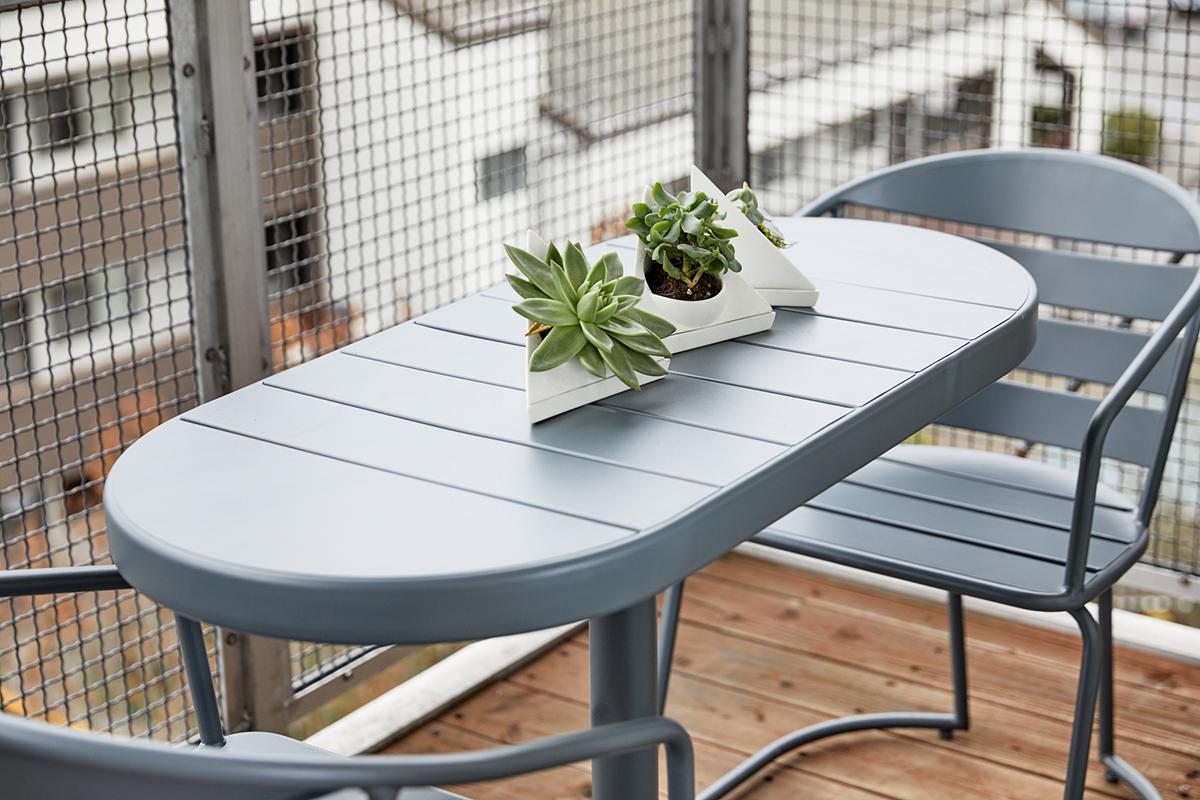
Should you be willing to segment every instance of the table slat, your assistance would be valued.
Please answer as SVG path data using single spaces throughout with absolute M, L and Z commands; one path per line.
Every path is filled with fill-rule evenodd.
M 517 561 L 524 563 L 570 554 L 630 536 L 629 530 L 418 480 L 181 421 L 138 443 L 144 455 L 159 457 L 135 461 L 131 469 L 160 469 L 171 454 L 188 453 L 189 480 L 162 481 L 149 474 L 128 476 L 156 487 L 154 494 L 139 501 L 139 524 L 149 530 L 166 530 L 189 543 L 193 553 L 221 560 L 236 553 L 238 568 L 288 572 L 295 563 L 303 573 L 318 552 L 321 575 L 361 578 L 464 574 Z M 446 547 L 439 534 L 451 514 L 455 522 L 455 547 Z M 246 536 L 248 530 L 286 533 L 287 547 L 280 547 L 278 536 Z M 345 546 L 345 532 L 353 532 L 353 546 Z M 213 524 L 219 518 L 236 524 Z
M 781 395 L 769 385 L 762 386 L 769 391 L 748 391 L 737 386 L 675 374 L 646 386 L 637 392 L 624 392 L 601 401 L 600 405 L 645 413 L 668 420 L 784 444 L 795 444 L 845 414 L 847 407 Z M 379 337 L 346 348 L 347 353 L 388 363 L 524 390 L 524 348 L 491 340 L 406 323 Z M 787 381 L 798 365 L 782 363 L 791 355 L 758 347 L 741 349 L 773 356 L 778 368 L 761 370 Z M 906 373 L 888 373 L 887 389 Z M 865 371 L 870 368 L 850 365 L 854 369 Z M 759 384 L 772 383 L 765 377 Z
M 691 505 L 710 491 L 710 487 L 555 452 L 452 431 L 259 384 L 244 390 L 235 401 L 229 395 L 186 413 L 185 420 L 342 460 L 636 530 L 648 527 Z M 600 487 L 613 502 L 598 502 L 596 487 Z
M 342 403 L 473 434 L 580 455 L 712 485 L 725 484 L 782 451 L 782 446 L 602 407 L 587 406 L 533 426 L 527 420 L 524 394 L 520 391 L 334 353 L 265 380 L 267 384 Z

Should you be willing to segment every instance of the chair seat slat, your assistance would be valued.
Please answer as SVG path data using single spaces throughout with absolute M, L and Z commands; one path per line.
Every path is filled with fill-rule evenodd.
M 1066 531 L 1037 523 L 1012 519 L 980 510 L 961 508 L 933 499 L 904 496 L 876 488 L 842 483 L 809 502 L 809 506 L 888 525 L 907 531 L 918 531 L 949 540 L 967 542 L 1056 564 L 1065 564 L 1068 538 Z M 1116 558 L 1124 548 L 1124 544 L 1094 536 L 1089 553 L 1089 569 L 1099 570 Z M 1131 541 L 1134 527 L 1131 521 L 1129 527 Z
M 934 501 L 1019 521 L 1039 524 L 1065 531 L 1069 529 L 1074 504 L 1072 499 L 1016 486 L 981 479 L 969 474 L 945 472 L 915 464 L 879 459 L 848 478 L 847 483 Z M 1133 541 L 1132 513 L 1098 504 L 1093 528 L 1097 535 L 1117 541 Z

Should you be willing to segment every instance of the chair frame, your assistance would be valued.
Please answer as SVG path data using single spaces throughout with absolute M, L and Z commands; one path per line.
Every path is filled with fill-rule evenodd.
M 20 793 L 20 786 L 37 785 L 35 777 L 22 781 L 21 770 L 47 769 L 49 765 L 77 772 L 82 782 L 90 774 L 115 775 L 126 781 L 144 780 L 158 787 L 170 786 L 173 797 L 220 797 L 231 791 L 260 791 L 274 798 L 307 798 L 348 788 L 362 789 L 371 800 L 398 800 L 404 788 L 480 782 L 510 777 L 586 760 L 616 756 L 663 745 L 666 755 L 669 800 L 694 800 L 694 767 L 691 739 L 678 722 L 659 716 L 605 725 L 530 742 L 463 753 L 341 758 L 328 754 L 288 757 L 268 757 L 222 752 L 225 742 L 202 630 L 198 622 L 176 614 L 181 651 L 197 717 L 201 748 L 177 748 L 154 742 L 112 739 L 0 714 L 0 760 L 10 762 L 4 779 L 15 800 L 42 796 Z M 115 567 L 95 567 L 26 569 L 0 572 L 0 597 L 131 589 Z M 117 798 L 89 782 L 79 786 L 79 793 L 60 798 Z
M 1200 327 L 1200 274 L 1199 270 L 1189 286 L 1111 387 L 1090 418 L 1082 444 L 1061 591 L 1053 595 L 1035 596 L 1010 587 L 984 587 L 953 575 L 937 575 L 937 584 L 915 567 L 899 578 L 947 589 L 954 698 L 954 713 L 876 713 L 831 720 L 786 735 L 756 753 L 699 795 L 700 800 L 721 798 L 777 758 L 812 741 L 847 732 L 891 728 L 935 728 L 944 739 L 970 726 L 962 596 L 966 594 L 1037 610 L 1065 610 L 1076 620 L 1083 645 L 1064 795 L 1069 800 L 1083 797 L 1093 724 L 1099 705 L 1098 749 L 1108 782 L 1123 781 L 1144 800 L 1162 800 L 1150 781 L 1115 753 L 1113 698 L 1112 585 L 1134 564 L 1147 546 L 1150 521 L 1158 499 L 1171 441 L 1182 405 Z M 1168 382 L 1160 429 L 1135 516 L 1140 538 L 1125 558 L 1087 580 L 1087 561 L 1105 443 L 1118 415 L 1175 342 L 1182 342 Z M 1117 240 L 1111 244 L 1175 251 L 1170 263 L 1178 263 L 1186 254 L 1200 252 L 1200 206 L 1178 186 L 1156 173 L 1115 159 L 1059 150 L 1012 150 L 997 149 L 953 153 L 910 161 L 874 172 L 830 192 L 801 209 L 800 216 L 842 215 L 847 204 L 1010 230 L 1022 229 L 975 219 L 954 219 L 870 201 L 874 189 L 899 174 L 923 172 L 955 161 L 972 160 L 980 162 L 1009 160 L 1099 168 L 1143 183 L 1148 191 L 1167 196 L 1192 229 L 1180 231 L 1177 249 Z M 659 653 L 659 713 L 665 706 L 683 588 L 682 581 L 665 591 Z M 765 532 L 752 541 L 787 550 L 786 542 Z M 1098 621 L 1085 605 L 1098 599 Z M 1064 235 L 1051 230 L 1025 230 L 1033 234 Z

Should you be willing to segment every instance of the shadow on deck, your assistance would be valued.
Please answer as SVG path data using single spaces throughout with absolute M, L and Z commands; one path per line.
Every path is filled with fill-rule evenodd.
M 755 749 L 784 733 L 834 715 L 890 710 L 951 710 L 944 607 L 734 554 L 714 564 L 688 582 L 668 713 L 688 728 L 696 743 L 698 784 L 705 786 Z M 737 796 L 757 800 L 802 798 L 806 800 L 1060 798 L 1080 645 L 1076 637 L 968 611 L 969 669 L 972 691 L 972 729 L 950 741 L 940 741 L 934 731 L 853 734 L 812 746 L 780 762 Z M 388 747 L 388 752 L 436 752 L 471 749 L 560 733 L 587 726 L 587 638 L 584 632 Z M 1200 797 L 1200 667 L 1130 650 L 1117 650 L 1117 751 L 1145 772 L 1166 798 Z M 589 768 L 585 764 L 519 779 L 471 787 L 463 793 L 479 799 L 590 798 Z M 1105 782 L 1099 766 L 1092 764 L 1088 798 L 1127 798 L 1131 792 Z

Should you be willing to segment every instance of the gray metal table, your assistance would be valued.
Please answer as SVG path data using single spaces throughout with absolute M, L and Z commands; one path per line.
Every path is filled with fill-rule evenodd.
M 202 406 L 159 427 L 125 452 L 106 483 L 111 550 L 124 577 L 155 600 L 188 616 L 255 633 L 328 642 L 409 644 L 488 637 L 590 618 L 593 720 L 600 723 L 655 713 L 655 595 L 780 519 L 1016 366 L 1030 350 L 1035 336 L 1036 289 L 1020 265 L 983 245 L 921 229 L 849 220 L 797 220 L 800 244 L 790 251 L 823 291 L 817 311 L 780 310 L 770 332 L 681 354 L 662 381 L 530 427 L 524 411 L 522 321 L 511 312 L 507 288 L 491 289 Z M 649 752 L 598 761 L 594 771 L 595 796 L 603 800 L 656 798 L 655 754 Z M 599 246 L 633 258 L 627 240 Z

